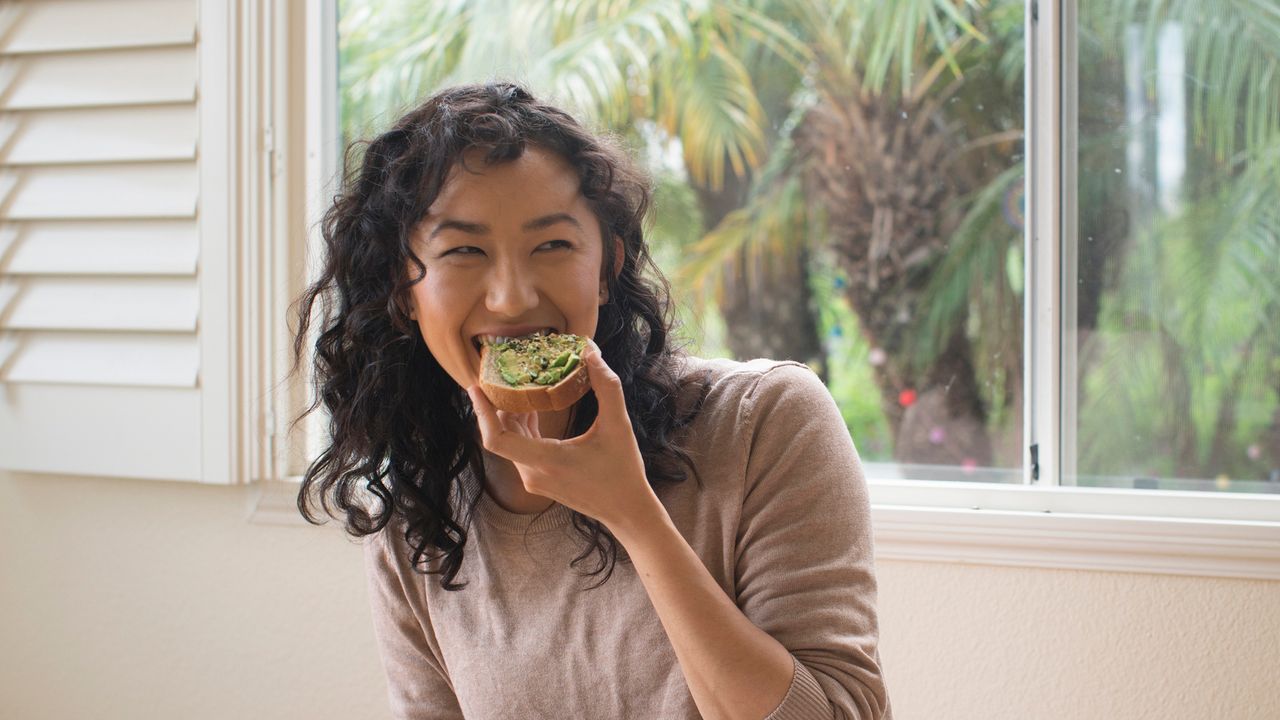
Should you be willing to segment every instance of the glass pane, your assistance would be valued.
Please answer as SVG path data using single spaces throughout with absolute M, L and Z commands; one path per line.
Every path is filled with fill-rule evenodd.
M 707 356 L 792 358 L 809 364 L 826 381 L 873 476 L 1022 483 L 1023 2 L 825 3 L 797 0 L 691 4 L 675 14 L 648 2 L 531 3 L 496 0 L 467 3 L 426 3 L 415 0 L 344 0 L 340 6 L 340 74 L 344 138 L 350 140 L 376 131 L 443 84 L 495 78 L 513 79 L 626 141 L 654 175 L 655 197 L 650 240 L 673 289 L 690 351 Z
M 1071 281 L 1075 318 L 1067 372 L 1068 437 L 1074 432 L 1074 471 L 1065 480 L 1081 485 L 1203 491 L 1280 492 L 1280 201 L 1280 28 L 1266 3 L 1217 0 L 1207 3 L 1118 2 L 1082 1 L 1079 28 L 1078 238 Z

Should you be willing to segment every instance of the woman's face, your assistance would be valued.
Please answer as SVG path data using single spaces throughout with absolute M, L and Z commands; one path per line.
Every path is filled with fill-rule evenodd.
M 448 374 L 464 388 L 478 382 L 480 363 L 479 348 L 485 337 L 520 336 L 543 329 L 594 337 L 598 308 L 607 298 L 602 270 L 603 246 L 598 221 L 585 198 L 580 194 L 578 174 L 556 154 L 530 145 L 517 160 L 486 166 L 479 155 L 467 156 L 469 171 L 457 165 L 415 232 L 413 250 L 425 266 L 425 276 L 411 287 L 411 307 L 428 349 Z

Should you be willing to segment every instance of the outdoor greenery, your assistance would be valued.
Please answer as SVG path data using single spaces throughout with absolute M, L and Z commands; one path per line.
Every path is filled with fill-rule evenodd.
M 344 0 L 340 4 L 340 74 L 345 142 L 377 131 L 439 86 L 483 79 L 514 79 L 623 139 L 655 176 L 655 200 L 650 237 L 674 287 L 693 349 L 710 355 L 790 357 L 809 363 L 827 382 L 865 459 L 979 468 L 1021 466 L 1024 265 L 1022 220 L 1024 4 L 1019 0 L 439 0 Z M 1268 0 L 1084 0 L 1080 19 L 1078 334 L 1078 458 L 1080 475 L 1264 479 L 1280 460 L 1280 257 L 1280 10 Z M 1180 27 L 1185 37 L 1187 136 L 1185 185 L 1171 208 L 1148 198 L 1150 167 L 1128 167 L 1127 147 L 1156 144 L 1156 116 L 1127 116 L 1125 89 L 1136 83 L 1151 97 L 1156 77 L 1127 78 L 1134 51 L 1153 58 L 1163 28 Z

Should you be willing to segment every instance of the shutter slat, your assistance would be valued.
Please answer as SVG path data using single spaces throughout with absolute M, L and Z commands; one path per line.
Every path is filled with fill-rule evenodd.
M 0 317 L 0 329 L 130 330 L 145 331 L 194 331 L 197 323 L 198 307 L 198 286 L 194 279 L 168 278 L 126 279 L 78 277 L 74 278 L 34 277 L 18 282 L 11 280 L 0 281 L 0 301 L 9 307 Z
M 0 192 L 7 196 L 12 192 L 7 217 L 12 220 L 98 218 L 195 217 L 198 187 L 196 163 L 173 163 L 156 165 L 31 167 L 9 170 L 0 181 Z M 5 183 L 13 185 L 10 190 L 4 187 Z
M 139 107 L 62 111 L 41 111 L 9 115 L 0 126 L 0 142 L 10 149 L 0 157 L 4 165 L 16 165 L 194 159 L 196 154 L 197 118 L 195 104 L 173 106 Z
M 107 3 L 100 0 L 45 0 L 12 8 L 9 25 L 0 40 L 0 53 L 11 54 L 104 48 L 137 47 L 193 43 L 195 38 L 197 8 L 195 0 L 113 0 Z
M 8 274 L 64 274 L 195 275 L 198 255 L 198 239 L 195 221 L 110 221 L 36 222 L 0 228 L 0 257 L 9 242 L 15 243 L 7 269 Z
M 4 364 L 9 368 L 3 379 L 9 382 L 44 383 L 74 383 L 143 386 L 196 387 L 199 364 L 199 347 L 195 334 L 176 335 L 107 333 L 63 333 L 35 332 L 22 334 L 11 348 L 12 358 Z
M 6 384 L 0 394 L 0 457 L 6 469 L 33 472 L 196 481 L 202 479 L 201 454 L 201 398 L 199 389 L 30 384 Z
M 197 65 L 195 46 L 96 52 L 59 55 L 12 56 L 0 62 L 0 72 L 5 92 L 0 98 L 0 110 L 14 110 L 190 102 L 195 99 Z

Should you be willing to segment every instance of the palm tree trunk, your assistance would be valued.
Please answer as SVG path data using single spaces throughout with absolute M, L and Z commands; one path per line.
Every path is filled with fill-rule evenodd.
M 731 259 L 732 271 L 727 273 L 719 309 L 726 325 L 726 342 L 734 356 L 741 359 L 764 358 L 797 360 L 815 366 L 823 380 L 827 381 L 825 348 L 819 337 L 816 313 L 810 291 L 807 253 L 803 250 L 760 258 L 743 248 Z M 745 200 L 747 183 L 730 172 L 726 172 L 724 188 L 714 191 L 704 186 L 695 186 L 708 228 L 713 228 Z
M 974 466 L 992 463 L 992 446 L 970 342 L 964 332 L 964 312 L 945 348 L 923 369 L 910 361 L 925 285 L 945 255 L 948 238 L 961 220 L 953 201 L 981 180 L 943 171 L 946 155 L 956 144 L 939 117 L 937 99 L 916 107 L 852 92 L 838 96 L 828 93 L 797 128 L 796 144 L 806 161 L 806 191 L 826 209 L 828 234 L 848 283 L 845 291 L 868 342 L 884 354 L 875 369 L 883 409 L 895 438 L 894 457 L 901 462 Z

